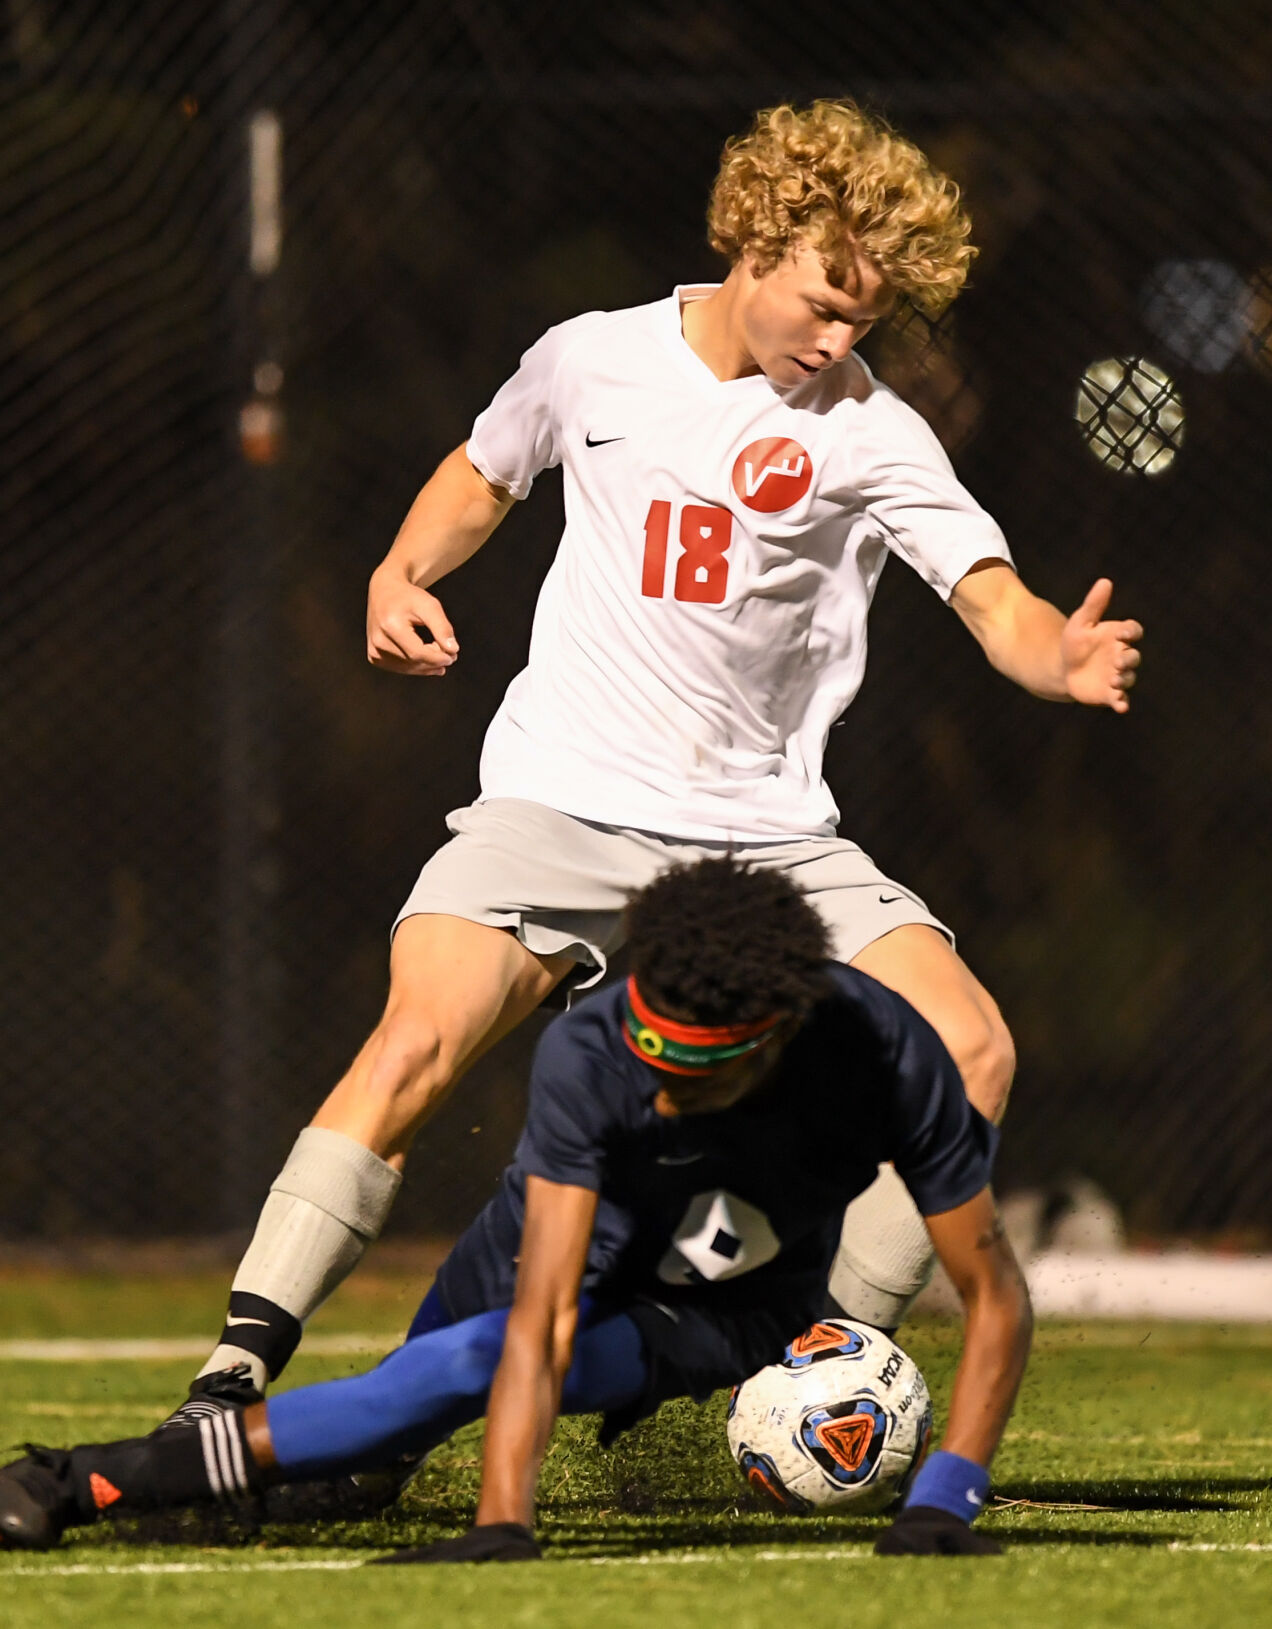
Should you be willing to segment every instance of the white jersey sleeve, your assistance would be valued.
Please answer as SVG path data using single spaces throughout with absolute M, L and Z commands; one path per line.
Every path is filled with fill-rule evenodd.
M 844 502 L 860 501 L 869 519 L 878 527 L 889 550 L 907 562 L 931 588 L 947 600 L 962 577 L 981 560 L 998 559 L 1012 565 L 1011 554 L 1001 528 L 960 482 L 941 444 L 925 420 L 885 386 L 876 383 L 865 408 L 854 415 L 854 443 Z
M 555 397 L 557 377 L 563 360 L 596 321 L 604 319 L 605 313 L 586 313 L 547 331 L 521 358 L 520 366 L 476 420 L 465 450 L 471 463 L 489 481 L 510 491 L 515 499 L 525 499 L 537 474 L 561 463 L 560 415 Z

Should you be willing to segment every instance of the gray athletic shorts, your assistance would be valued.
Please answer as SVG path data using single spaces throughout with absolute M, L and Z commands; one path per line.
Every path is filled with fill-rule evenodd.
M 628 897 L 669 865 L 730 852 L 753 867 L 784 870 L 816 906 L 830 930 L 834 958 L 848 963 L 866 946 L 898 926 L 918 924 L 934 928 L 953 944 L 954 936 L 914 893 L 882 874 L 858 846 L 840 837 L 739 843 L 677 839 L 578 819 L 537 803 L 516 799 L 494 799 L 452 811 L 446 822 L 454 835 L 426 864 L 393 926 L 416 914 L 446 914 L 514 932 L 526 948 L 539 955 L 568 954 L 588 972 L 571 986 L 577 991 L 598 983 L 624 939 L 622 912 Z

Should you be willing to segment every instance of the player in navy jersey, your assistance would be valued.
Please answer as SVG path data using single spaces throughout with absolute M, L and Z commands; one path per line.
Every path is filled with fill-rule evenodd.
M 528 658 L 486 732 L 478 802 L 447 817 L 453 837 L 426 863 L 395 924 L 386 1010 L 347 1071 L 299 1137 L 272 1187 L 232 1285 L 226 1325 L 176 1417 L 186 1420 L 261 1396 L 296 1348 L 304 1322 L 354 1265 L 389 1213 L 413 1137 L 474 1059 L 563 984 L 585 989 L 622 945 L 622 901 L 667 865 L 729 850 L 793 878 L 828 924 L 833 955 L 901 993 L 941 1034 L 975 1107 L 995 1120 L 1003 1112 L 1015 1063 L 1011 1037 L 995 1002 L 957 952 L 948 926 L 837 829 L 838 811 L 821 771 L 826 738 L 863 680 L 869 605 L 888 558 L 901 559 L 955 611 L 996 669 L 1037 696 L 1126 712 L 1138 662 L 1139 624 L 1107 617 L 1113 584 L 1101 578 L 1069 617 L 1022 584 L 1000 527 L 962 484 L 931 429 L 856 356 L 857 343 L 902 300 L 934 313 L 961 290 L 974 253 L 957 188 L 909 141 L 848 102 L 768 109 L 724 153 L 709 211 L 710 239 L 729 264 L 719 285 L 682 286 L 644 307 L 583 313 L 544 333 L 419 494 L 369 588 L 367 657 L 385 671 L 440 680 L 461 657 L 438 583 L 482 546 L 545 469 L 563 469 L 566 526 L 536 607 Z M 830 1289 L 849 1316 L 893 1328 L 924 1281 L 931 1259 L 929 1236 L 904 1187 L 886 1163 L 848 1215 Z
M 1028 1295 L 995 1213 L 989 1183 L 996 1131 L 968 1102 L 954 1062 L 932 1028 L 897 995 L 862 973 L 827 960 L 827 929 L 797 888 L 779 873 L 748 870 L 728 856 L 668 870 L 629 905 L 633 975 L 553 1022 L 536 1050 L 525 1129 L 498 1191 L 443 1264 L 403 1346 L 370 1374 L 306 1388 L 124 1443 L 35 1451 L 0 1474 L 0 1540 L 38 1548 L 99 1512 L 239 1495 L 271 1482 L 328 1478 L 426 1451 L 461 1425 L 488 1411 L 483 1483 L 475 1528 L 460 1538 L 386 1559 L 431 1561 L 532 1558 L 534 1485 L 557 1412 L 604 1412 L 606 1438 L 675 1396 L 702 1398 L 772 1362 L 819 1313 L 845 1206 L 891 1160 L 919 1210 L 966 1307 L 966 1336 L 943 1445 L 921 1468 L 901 1513 L 878 1543 L 884 1553 L 989 1553 L 998 1547 L 970 1526 L 988 1491 L 988 1465 L 1006 1423 L 1028 1352 Z

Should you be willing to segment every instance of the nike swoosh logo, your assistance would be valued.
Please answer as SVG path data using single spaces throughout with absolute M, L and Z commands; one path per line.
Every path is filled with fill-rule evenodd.
M 594 439 L 589 431 L 585 437 L 585 445 L 589 448 L 593 448 L 609 444 L 626 439 L 626 437 L 618 437 Z
M 665 1166 L 680 1166 L 697 1162 L 703 1158 L 703 1154 L 699 1152 L 683 1156 L 656 1156 L 656 1163 Z
M 887 897 L 880 894 L 878 902 L 881 904 L 891 904 L 899 901 L 904 896 L 895 896 Z
M 978 1508 L 982 1507 L 984 1501 L 973 1492 L 969 1490 L 965 1496 L 969 1503 Z
M 257 1325 L 269 1328 L 269 1320 L 250 1317 L 226 1315 L 226 1326 L 231 1327 L 243 1325 Z

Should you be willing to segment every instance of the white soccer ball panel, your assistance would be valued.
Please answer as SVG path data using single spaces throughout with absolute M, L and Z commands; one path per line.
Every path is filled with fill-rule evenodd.
M 844 1320 L 825 1318 L 791 1343 L 781 1361 L 758 1372 L 737 1389 L 730 1405 L 727 1439 L 744 1476 L 783 1509 L 800 1511 L 849 1508 L 863 1515 L 884 1510 L 902 1496 L 927 1446 L 931 1422 L 930 1399 L 924 1379 L 914 1362 L 880 1331 Z

